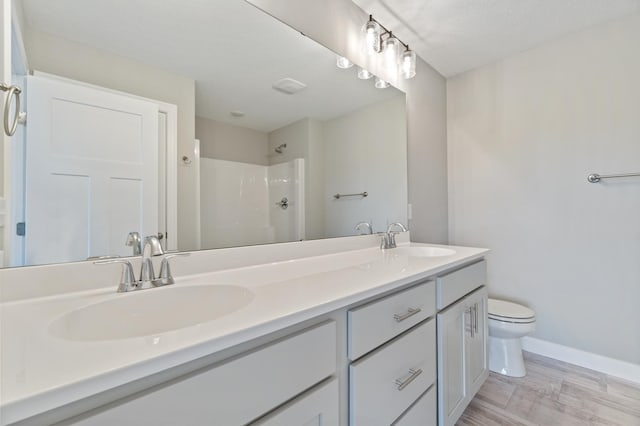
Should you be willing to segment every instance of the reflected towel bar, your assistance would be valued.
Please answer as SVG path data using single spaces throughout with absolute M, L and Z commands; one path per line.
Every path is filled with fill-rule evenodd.
M 603 179 L 615 178 L 638 177 L 640 176 L 640 173 L 634 173 L 618 174 L 602 175 L 595 173 L 591 173 L 593 174 L 589 174 L 587 178 L 588 182 L 593 183 L 597 183 L 601 181 Z
M 339 199 L 343 197 L 350 197 L 355 196 L 366 197 L 368 196 L 368 192 L 364 191 L 366 192 L 347 194 L 342 194 L 338 193 L 334 195 L 335 200 L 336 199 Z

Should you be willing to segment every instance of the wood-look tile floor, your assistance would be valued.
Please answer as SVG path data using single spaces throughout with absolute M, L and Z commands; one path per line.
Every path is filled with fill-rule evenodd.
M 640 386 L 591 370 L 556 360 L 525 352 L 527 376 L 523 378 L 512 378 L 492 373 L 455 426 L 483 426 L 506 425 L 530 426 L 535 425 L 551 426 L 562 425 L 607 425 L 640 426 Z

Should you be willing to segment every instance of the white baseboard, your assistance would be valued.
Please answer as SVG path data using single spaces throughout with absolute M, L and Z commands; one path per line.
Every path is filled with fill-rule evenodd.
M 522 340 L 522 346 L 524 350 L 530 352 L 576 365 L 640 384 L 640 365 L 603 356 L 573 348 L 550 342 L 530 337 L 524 337 Z

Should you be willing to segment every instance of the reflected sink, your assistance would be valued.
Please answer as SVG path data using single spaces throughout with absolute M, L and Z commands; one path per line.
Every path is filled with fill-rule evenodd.
M 232 313 L 249 304 L 255 298 L 252 292 L 242 287 L 227 285 L 205 285 L 203 286 L 176 286 L 119 294 L 116 298 L 86 306 L 70 312 L 54 321 L 49 329 L 52 334 L 58 337 L 70 340 L 87 341 L 113 340 L 154 335 L 210 321 Z
M 438 247 L 429 247 L 427 246 L 423 247 L 413 246 L 408 247 L 398 247 L 389 251 L 399 255 L 406 255 L 414 257 L 438 257 L 449 256 L 454 254 L 457 252 L 455 250 L 446 248 Z

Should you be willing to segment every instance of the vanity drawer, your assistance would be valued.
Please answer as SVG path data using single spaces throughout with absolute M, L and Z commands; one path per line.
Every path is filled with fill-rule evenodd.
M 479 287 L 486 284 L 486 261 L 483 260 L 442 276 L 436 278 L 436 291 L 437 307 L 439 310 L 445 308 L 457 300 Z
M 348 356 L 350 360 L 355 360 L 375 348 L 412 327 L 427 318 L 435 314 L 435 281 L 428 281 L 403 291 L 375 301 L 348 311 Z
M 392 426 L 435 426 L 437 423 L 437 392 L 435 384 L 424 394 L 420 397 L 416 403 L 409 408 Z
M 436 378 L 436 352 L 435 319 L 430 319 L 358 361 L 349 366 L 350 382 L 350 425 L 359 426 L 389 425 L 396 419 L 434 383 Z
M 178 379 L 151 391 L 129 397 L 121 403 L 116 402 L 105 409 L 98 409 L 59 424 L 81 426 L 128 425 L 144 426 L 234 425 L 247 424 L 308 389 L 334 373 L 336 369 L 336 323 L 330 321 L 214 366 Z

